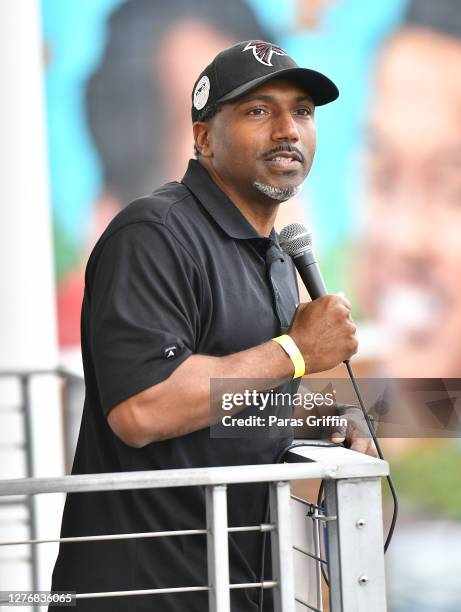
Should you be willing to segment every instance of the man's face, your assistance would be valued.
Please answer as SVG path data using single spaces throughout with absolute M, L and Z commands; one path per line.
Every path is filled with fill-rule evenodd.
M 295 194 L 302 184 L 311 167 L 315 151 L 316 135 L 314 119 L 314 104 L 304 89 L 289 81 L 275 79 L 234 101 L 223 105 L 222 110 L 209 121 L 209 145 L 207 162 L 222 182 L 240 197 L 249 201 L 270 199 L 283 201 Z
M 362 255 L 366 272 L 363 279 L 365 300 L 370 313 L 383 324 L 387 332 L 395 332 L 392 342 L 394 373 L 401 376 L 461 376 L 461 216 L 461 50 L 461 42 L 426 30 L 407 29 L 390 42 L 383 52 L 378 64 L 375 98 L 370 118 L 368 166 L 368 198 L 367 203 L 366 252 Z

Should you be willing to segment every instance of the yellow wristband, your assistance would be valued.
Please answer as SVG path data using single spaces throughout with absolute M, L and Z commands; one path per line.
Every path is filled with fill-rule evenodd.
M 292 361 L 295 369 L 293 379 L 301 377 L 305 374 L 306 365 L 303 357 L 296 344 L 292 338 L 289 335 L 285 334 L 278 337 L 273 338 L 272 340 L 280 345 L 285 351 L 288 355 Z

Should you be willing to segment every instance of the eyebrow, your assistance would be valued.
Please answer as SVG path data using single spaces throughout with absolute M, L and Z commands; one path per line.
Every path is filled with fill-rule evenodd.
M 261 100 L 271 102 L 275 101 L 274 96 L 267 94 L 252 94 L 254 95 L 249 95 L 239 99 L 234 106 L 234 108 L 238 108 L 240 106 L 244 104 L 252 101 Z M 307 94 L 299 96 L 295 97 L 295 102 L 309 101 L 315 106 L 313 101 L 311 97 Z

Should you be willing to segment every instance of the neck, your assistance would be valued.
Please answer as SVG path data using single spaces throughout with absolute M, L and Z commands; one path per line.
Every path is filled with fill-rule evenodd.
M 213 166 L 204 160 L 199 160 L 208 172 L 213 180 L 218 186 L 232 201 L 246 219 L 256 230 L 260 235 L 268 237 L 274 225 L 280 203 L 275 201 L 261 193 L 248 195 L 244 195 L 235 187 L 225 182 L 215 170 Z

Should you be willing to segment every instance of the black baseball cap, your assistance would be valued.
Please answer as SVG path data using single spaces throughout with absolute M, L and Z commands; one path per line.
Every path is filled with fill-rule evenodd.
M 312 98 L 316 106 L 324 105 L 335 100 L 339 94 L 338 88 L 328 77 L 317 71 L 301 67 L 280 47 L 272 43 L 258 40 L 251 40 L 238 43 L 220 52 L 202 72 L 196 81 L 192 93 L 192 121 L 194 122 L 205 116 L 208 108 L 214 104 L 227 102 L 235 99 L 253 89 L 274 78 L 285 78 L 301 85 Z

